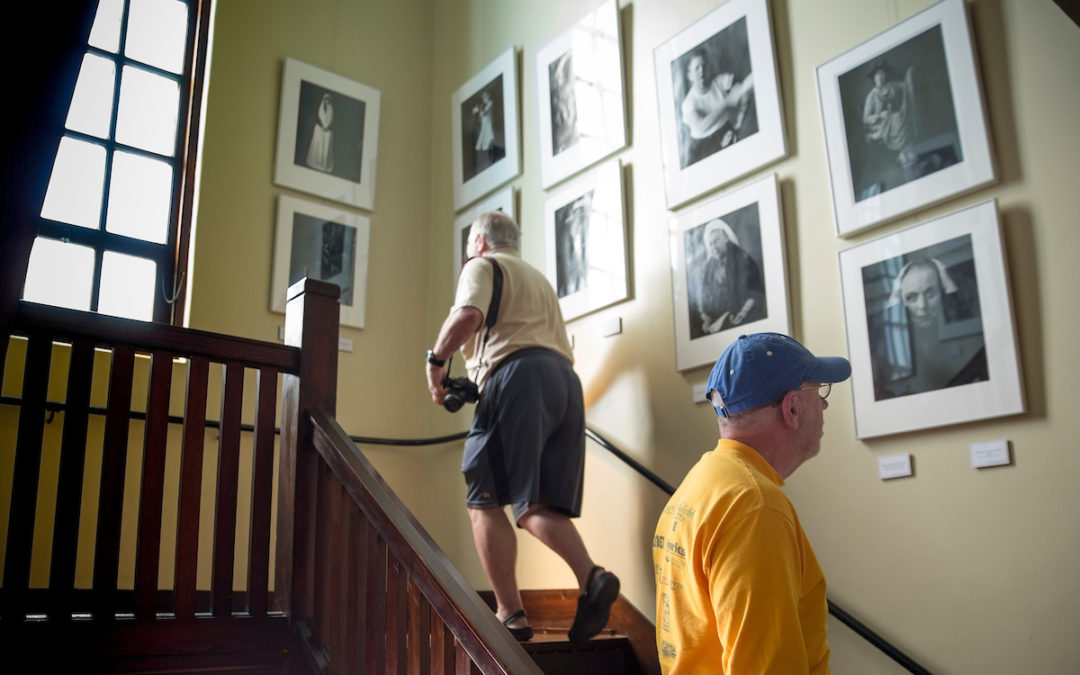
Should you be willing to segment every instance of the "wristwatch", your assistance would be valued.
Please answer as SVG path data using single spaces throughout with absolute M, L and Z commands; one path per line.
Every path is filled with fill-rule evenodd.
M 442 367 L 446 364 L 445 360 L 437 358 L 432 350 L 428 349 L 426 353 L 426 362 L 430 364 L 434 365 L 438 367 Z

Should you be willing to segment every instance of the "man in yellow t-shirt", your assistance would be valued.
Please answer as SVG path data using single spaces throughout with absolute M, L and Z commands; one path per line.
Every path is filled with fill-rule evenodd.
M 692 467 L 659 518 L 653 543 L 657 609 L 657 643 L 663 672 L 667 675 L 698 673 L 828 674 L 826 580 L 792 505 L 781 489 L 787 477 L 819 451 L 826 400 L 832 384 L 849 378 L 851 365 L 842 357 L 816 357 L 794 339 L 773 332 L 742 336 L 724 351 L 711 372 L 706 392 L 719 417 L 720 441 Z

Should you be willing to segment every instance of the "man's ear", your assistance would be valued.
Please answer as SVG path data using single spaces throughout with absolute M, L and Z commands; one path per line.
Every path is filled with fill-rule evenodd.
M 798 418 L 802 411 L 802 407 L 796 391 L 789 391 L 784 396 L 779 407 L 784 424 L 790 428 L 798 428 Z

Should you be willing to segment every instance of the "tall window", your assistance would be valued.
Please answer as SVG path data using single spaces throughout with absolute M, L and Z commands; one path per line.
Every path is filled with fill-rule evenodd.
M 188 160 L 194 150 L 193 73 L 198 74 L 194 89 L 199 93 L 203 59 L 194 57 L 196 46 L 205 43 L 200 0 L 100 0 L 56 154 L 29 262 L 23 293 L 24 300 L 142 320 L 168 322 L 182 285 L 186 256 Z

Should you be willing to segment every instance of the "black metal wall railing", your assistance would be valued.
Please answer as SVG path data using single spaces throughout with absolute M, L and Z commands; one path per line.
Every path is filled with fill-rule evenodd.
M 888 641 L 852 616 L 832 601 L 826 600 L 830 614 L 908 671 L 917 675 L 932 675 L 929 671 Z M 676 489 L 646 467 L 590 428 L 586 428 L 586 436 L 619 459 L 670 496 Z M 349 436 L 354 443 L 374 445 L 416 446 L 433 445 L 465 439 L 466 431 L 440 437 L 421 439 L 388 439 L 358 436 Z M 58 402 L 46 402 L 46 409 L 49 414 L 45 423 L 51 422 L 55 413 L 63 410 L 66 404 Z M 19 406 L 21 398 L 0 395 L 0 404 Z M 107 409 L 90 407 L 89 414 L 105 415 Z M 169 416 L 169 423 L 182 424 L 184 419 L 179 416 Z M 213 420 L 206 420 L 206 428 L 218 428 L 218 423 Z M 134 420 L 145 418 L 144 414 L 133 411 L 130 417 Z M 241 431 L 253 431 L 253 425 L 241 425 Z

